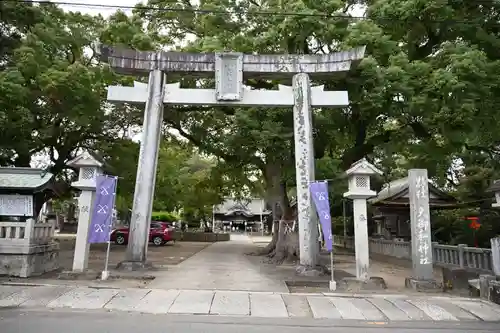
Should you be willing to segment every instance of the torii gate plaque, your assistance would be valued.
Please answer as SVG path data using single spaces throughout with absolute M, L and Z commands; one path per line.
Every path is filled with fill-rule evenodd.
M 334 72 L 345 72 L 362 59 L 365 51 L 364 47 L 348 51 L 322 55 L 250 55 L 239 53 L 215 53 L 195 54 L 176 52 L 146 52 L 118 49 L 101 46 L 100 51 L 101 60 L 107 61 L 115 71 L 125 74 L 144 75 L 149 74 L 149 83 L 145 84 L 136 82 L 133 87 L 114 86 L 108 87 L 108 101 L 145 104 L 145 111 L 133 206 L 129 240 L 124 266 L 130 269 L 138 269 L 146 264 L 149 228 L 154 190 L 164 104 L 185 105 L 227 105 L 273 107 L 293 107 L 298 215 L 299 224 L 300 266 L 313 267 L 317 266 L 318 250 L 318 228 L 309 190 L 309 183 L 314 180 L 314 158 L 311 107 L 344 107 L 348 105 L 348 95 L 346 91 L 324 91 L 323 86 L 311 87 L 309 76 L 316 78 L 331 76 Z M 182 74 L 191 74 L 200 77 L 215 77 L 216 89 L 182 89 L 179 83 L 166 84 L 166 72 L 170 78 Z M 243 77 L 254 77 L 275 79 L 292 77 L 292 87 L 280 85 L 278 90 L 267 91 L 246 89 L 243 85 Z

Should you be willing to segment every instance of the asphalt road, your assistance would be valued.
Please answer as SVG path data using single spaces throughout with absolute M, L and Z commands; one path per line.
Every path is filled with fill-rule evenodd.
M 6 308 L 0 308 L 0 333 L 49 333 L 60 332 L 83 333 L 133 333 L 144 332 L 153 333 L 157 332 L 180 333 L 321 333 L 380 333 L 388 331 L 392 333 L 456 333 L 469 332 L 474 333 L 500 333 L 500 323 L 484 322 L 401 322 L 393 323 L 340 320 L 296 319 L 291 318 L 281 319 L 267 319 L 185 315 L 187 316 L 161 315 L 117 312 L 61 310 Z

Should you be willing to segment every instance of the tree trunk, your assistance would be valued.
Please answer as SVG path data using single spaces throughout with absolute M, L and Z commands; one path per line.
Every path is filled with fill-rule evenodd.
M 286 262 L 289 263 L 296 263 L 299 258 L 299 243 L 298 232 L 292 229 L 293 222 L 282 220 L 279 223 L 279 227 L 277 241 L 273 250 L 268 256 L 268 263 L 281 264 Z
M 258 255 L 266 255 L 271 263 L 281 264 L 285 262 L 295 262 L 299 257 L 299 240 L 294 221 L 293 212 L 291 208 L 287 192 L 286 184 L 282 179 L 281 166 L 269 164 L 264 171 L 266 182 L 267 195 L 272 204 L 274 232 L 271 241 L 267 246 L 256 253 Z
M 293 212 L 290 205 L 285 182 L 281 182 L 279 186 L 279 201 L 282 213 L 281 219 L 279 220 L 278 227 L 276 230 L 277 238 L 276 243 L 272 251 L 268 256 L 270 263 L 281 264 L 285 262 L 294 263 L 299 259 L 299 242 L 298 233 L 295 228 L 296 224 L 293 217 Z
M 280 220 L 281 215 L 277 206 L 276 201 L 275 203 L 273 199 L 272 210 L 272 219 L 271 226 L 272 224 L 271 230 L 273 230 L 271 242 L 265 247 L 254 253 L 251 254 L 258 255 L 268 255 L 273 252 L 276 246 L 278 239 L 279 222 Z
M 280 167 L 276 165 L 270 164 L 266 164 L 265 168 L 261 170 L 265 179 L 266 195 L 267 202 L 271 205 L 272 209 L 272 220 L 271 224 L 272 236 L 271 242 L 265 247 L 255 252 L 249 253 L 251 255 L 268 255 L 274 251 L 278 238 L 279 221 L 280 219 L 281 213 L 278 206 L 279 202 L 278 196 L 279 192 L 278 188 L 281 176 Z
M 72 202 L 69 202 L 67 208 L 65 217 L 60 225 L 60 228 L 61 232 L 69 232 L 73 233 L 74 231 L 76 234 L 76 216 L 75 218 L 76 210 L 76 204 Z

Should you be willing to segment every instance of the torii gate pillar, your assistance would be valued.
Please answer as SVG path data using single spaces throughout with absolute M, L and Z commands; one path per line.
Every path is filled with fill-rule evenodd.
M 311 87 L 309 76 L 303 73 L 293 75 L 292 85 L 294 100 L 293 110 L 295 155 L 296 172 L 297 210 L 299 233 L 300 265 L 304 268 L 316 268 L 318 261 L 319 249 L 318 240 L 319 234 L 317 218 L 313 207 L 311 194 L 309 188 L 310 183 L 315 180 L 315 169 L 313 139 Z
M 146 261 L 151 217 L 154 195 L 158 156 L 159 145 L 161 140 L 163 117 L 163 99 L 165 82 L 166 82 L 164 73 L 159 70 L 152 70 L 149 75 L 149 79 L 147 87 L 147 96 L 143 121 L 142 134 L 133 203 L 132 213 L 126 257 L 126 260 L 118 265 L 118 268 L 124 268 L 130 270 L 134 270 L 142 268 L 148 265 Z

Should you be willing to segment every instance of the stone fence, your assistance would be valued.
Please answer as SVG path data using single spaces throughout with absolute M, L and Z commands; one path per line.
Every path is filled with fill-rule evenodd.
M 0 244 L 7 246 L 10 245 L 14 246 L 17 245 L 38 245 L 47 244 L 51 242 L 53 238 L 55 229 L 54 221 L 50 220 L 41 221 L 37 221 L 33 219 L 29 219 L 25 222 L 0 222 Z
M 491 249 L 470 247 L 463 244 L 457 246 L 443 245 L 433 241 L 432 247 L 434 264 L 438 266 L 450 266 L 463 268 L 467 271 L 483 274 L 493 274 L 493 269 L 492 256 Z M 405 259 L 411 261 L 411 242 L 379 239 L 370 238 L 369 243 L 370 253 L 401 259 Z M 334 245 L 340 247 L 345 247 L 348 249 L 354 249 L 354 237 L 349 237 L 345 238 L 341 236 L 334 236 Z

